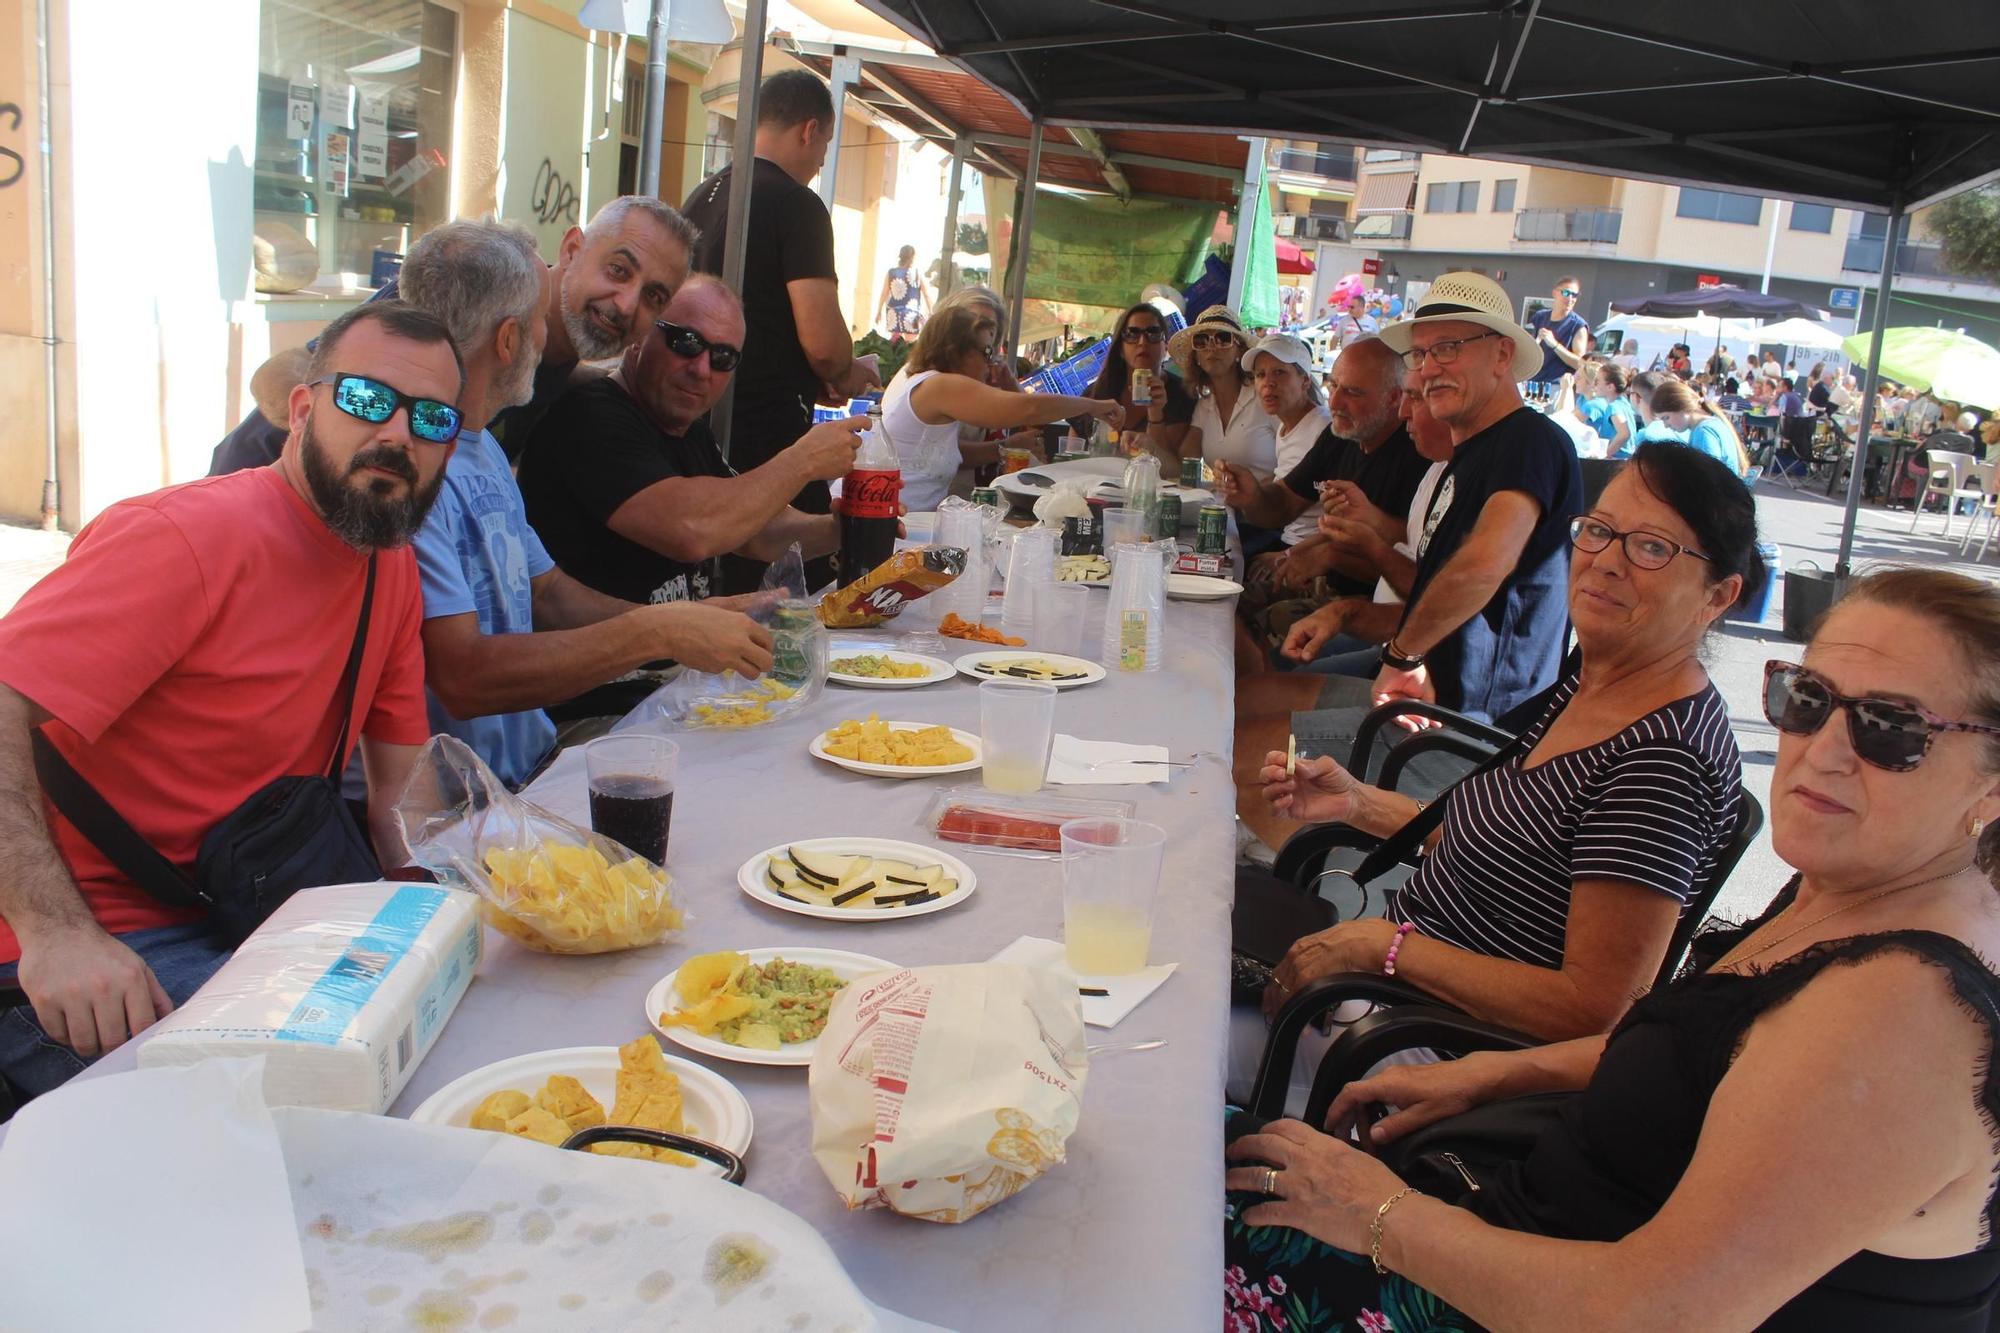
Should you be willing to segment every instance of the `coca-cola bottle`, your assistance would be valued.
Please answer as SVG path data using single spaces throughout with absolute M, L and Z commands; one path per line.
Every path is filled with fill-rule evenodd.
M 837 562 L 837 586 L 849 585 L 891 557 L 897 536 L 899 503 L 902 480 L 898 456 L 883 430 L 880 413 L 871 411 L 870 425 L 850 471 L 845 477 L 838 505 L 840 546 Z

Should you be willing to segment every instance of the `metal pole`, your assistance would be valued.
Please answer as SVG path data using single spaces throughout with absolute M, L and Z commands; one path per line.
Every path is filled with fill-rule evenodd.
M 831 137 L 825 163 L 819 177 L 819 195 L 830 211 L 834 205 L 844 120 L 844 101 L 848 87 L 859 81 L 861 61 L 857 56 L 837 55 L 831 63 L 830 89 L 832 105 Z
M 42 258 L 45 440 L 45 478 L 42 489 L 42 527 L 50 532 L 58 529 L 60 506 L 57 352 L 58 346 L 52 162 L 52 132 L 50 82 L 50 21 L 48 0 L 37 0 L 37 53 L 39 88 L 39 192 Z
M 1864 378 L 1861 384 L 1862 408 L 1855 447 L 1855 456 L 1848 480 L 1840 544 L 1835 571 L 1836 579 L 1846 579 L 1850 570 L 1850 558 L 1875 409 L 1878 365 L 1888 322 L 1895 262 L 1905 215 L 1900 201 L 1890 212 L 1885 238 L 1885 251 L 1879 275 L 1878 304 Z
M 639 192 L 643 195 L 658 198 L 659 194 L 669 40 L 668 36 L 671 0 L 652 0 L 647 33 L 648 46 L 642 136 Z
M 730 195 L 727 209 L 721 279 L 733 291 L 741 292 L 747 259 L 746 248 L 752 177 L 754 173 L 756 126 L 765 36 L 767 0 L 745 0 L 745 14 L 741 33 L 735 143 L 732 150 Z M 710 410 L 711 429 L 725 462 L 730 455 L 730 429 L 735 379 L 732 375 L 722 397 Z
M 1777 242 L 1779 201 L 1771 200 L 1772 216 L 1767 241 L 1767 250 L 1764 262 L 1760 292 L 1768 294 L 1774 263 L 1775 250 Z
M 1266 138 L 1252 137 L 1246 140 L 1248 147 L 1243 186 L 1233 232 L 1233 251 L 1227 300 L 1228 306 L 1240 312 L 1248 275 L 1249 249 L 1247 233 L 1254 220 L 1257 192 L 1264 188 L 1265 172 Z
M 951 163 L 937 297 L 940 301 L 950 294 L 956 284 L 957 268 L 955 261 L 957 231 L 963 166 L 971 147 L 971 139 L 966 136 L 957 136 L 954 141 Z
M 1014 357 L 1018 359 L 1021 350 L 1026 278 L 1031 248 L 1036 186 L 1043 149 L 1044 123 L 1038 116 L 1032 123 L 1026 174 L 1020 186 L 1022 193 L 1010 250 L 1012 274 L 1010 301 L 1010 343 Z

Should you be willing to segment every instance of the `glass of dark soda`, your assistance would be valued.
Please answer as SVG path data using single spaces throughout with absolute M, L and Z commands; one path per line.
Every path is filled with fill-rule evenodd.
M 589 742 L 584 746 L 592 830 L 619 843 L 657 864 L 664 864 L 669 837 L 679 748 L 673 741 L 657 736 L 633 734 L 607 736 Z

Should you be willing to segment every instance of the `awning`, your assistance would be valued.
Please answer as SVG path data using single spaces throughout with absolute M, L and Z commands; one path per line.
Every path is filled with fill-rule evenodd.
M 1417 179 L 1417 171 L 1413 169 L 1362 176 L 1354 207 L 1357 214 L 1386 211 L 1402 211 L 1410 208 L 1413 203 L 1413 189 Z

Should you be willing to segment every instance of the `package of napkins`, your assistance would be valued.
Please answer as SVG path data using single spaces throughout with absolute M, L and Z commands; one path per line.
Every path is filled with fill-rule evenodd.
M 378 1113 L 386 1110 L 428 1052 L 474 975 L 482 949 L 476 898 L 472 894 L 426 885 L 385 882 L 310 889 L 295 894 L 258 929 L 193 997 L 146 1032 L 136 1055 L 141 1068 L 192 1064 L 213 1056 L 265 1056 L 265 1097 L 270 1104 Z

